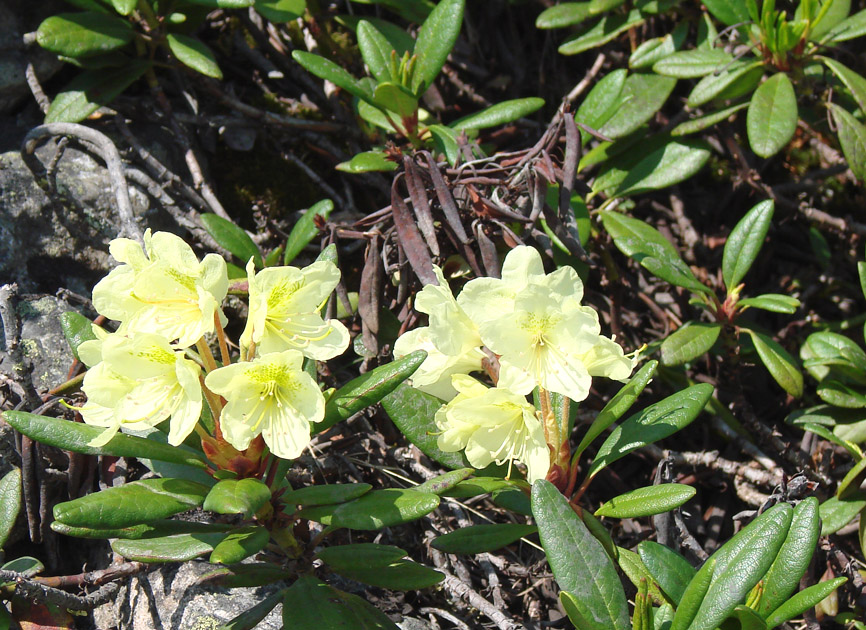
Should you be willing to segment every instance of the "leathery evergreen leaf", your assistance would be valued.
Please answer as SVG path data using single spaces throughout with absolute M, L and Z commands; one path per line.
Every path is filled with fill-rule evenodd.
M 319 233 L 319 229 L 316 225 L 316 217 L 328 218 L 334 207 L 331 200 L 327 199 L 318 202 L 309 208 L 296 223 L 289 235 L 284 252 L 283 265 L 290 264 L 315 237 Z
M 737 223 L 726 241 L 723 254 L 722 267 L 723 279 L 729 295 L 737 287 L 756 259 L 768 232 L 774 211 L 774 202 L 770 200 L 765 200 L 756 205 Z
M 75 358 L 79 359 L 78 352 L 78 348 L 82 343 L 96 338 L 92 328 L 92 321 L 75 311 L 68 311 L 61 314 L 59 318 L 62 330 L 65 337 Z
M 615 139 L 623 137 L 636 130 L 651 118 L 664 104 L 676 85 L 677 79 L 649 73 L 637 73 L 629 76 L 626 80 L 621 94 L 622 104 L 616 111 L 601 127 L 599 131 L 608 138 Z
M 397 626 L 383 613 L 361 598 L 336 589 L 310 575 L 302 575 L 285 593 L 283 601 L 283 627 L 295 630 L 323 630 L 327 628 L 345 628 L 355 630 L 400 630 Z
M 674 332 L 664 340 L 661 346 L 661 355 L 662 363 L 667 366 L 681 365 L 703 355 L 713 346 L 721 331 L 721 325 L 714 323 L 702 323 L 692 322 Z
M 441 0 L 436 6 L 421 26 L 415 45 L 414 54 L 418 57 L 412 80 L 412 90 L 418 97 L 431 85 L 440 71 L 452 49 L 462 26 L 465 0 Z
M 108 104 L 128 87 L 142 76 L 151 65 L 147 60 L 134 59 L 120 68 L 90 70 L 83 72 L 68 83 L 52 102 L 45 117 L 45 123 L 60 122 L 78 122 L 85 119 L 101 107 Z
M 821 602 L 840 586 L 848 580 L 844 576 L 813 585 L 796 594 L 781 605 L 766 618 L 767 628 L 773 628 L 799 616 L 804 612 Z
M 36 31 L 36 41 L 43 48 L 59 55 L 75 58 L 84 57 L 109 52 L 125 46 L 133 40 L 134 30 L 129 22 L 119 17 L 95 12 L 82 12 L 80 13 L 63 13 L 51 16 L 42 22 Z
M 537 480 L 532 487 L 532 511 L 537 524 L 541 542 L 558 585 L 578 610 L 586 625 L 578 626 L 590 630 L 624 629 L 629 627 L 628 604 L 614 565 L 599 541 L 593 537 L 583 522 L 575 513 L 564 496 L 547 480 Z
M 283 495 L 282 500 L 286 503 L 301 505 L 330 505 L 344 503 L 364 495 L 372 489 L 371 484 L 361 483 L 352 484 L 333 484 L 303 487 L 289 492 Z
M 21 478 L 21 472 L 19 468 L 14 468 L 0 480 L 0 550 L 4 547 L 15 524 L 22 504 Z
M 152 563 L 161 562 L 185 562 L 213 551 L 215 546 L 228 534 L 222 533 L 204 533 L 188 534 L 184 533 L 160 538 L 140 539 L 136 540 L 124 539 L 119 539 L 112 541 L 111 546 L 113 551 L 130 560 L 135 561 Z
M 356 30 L 359 48 L 363 59 L 372 74 L 379 83 L 398 79 L 391 75 L 390 64 L 392 53 L 397 54 L 393 47 L 381 32 L 372 24 L 365 20 L 360 20 Z
M 182 63 L 188 67 L 206 76 L 222 80 L 223 75 L 216 61 L 216 57 L 211 49 L 198 39 L 179 33 L 168 33 L 166 37 L 166 41 L 172 54 Z
M 835 496 L 828 499 L 821 504 L 819 508 L 819 515 L 822 523 L 821 536 L 826 536 L 834 533 L 852 521 L 866 506 L 866 493 L 861 492 L 854 496 L 841 500 Z
M 537 526 L 512 523 L 501 523 L 503 524 L 478 525 L 462 528 L 438 537 L 432 541 L 432 547 L 448 553 L 461 554 L 474 554 L 498 550 L 520 539 L 537 531 Z
M 255 478 L 246 478 L 241 480 L 229 479 L 219 481 L 210 491 L 204 500 L 203 509 L 221 514 L 242 514 L 249 518 L 271 499 L 271 491 L 266 484 Z
M 259 250 L 250 236 L 242 229 L 230 221 L 213 213 L 205 213 L 200 216 L 202 224 L 217 243 L 246 264 L 252 258 L 259 269 L 264 266 Z
M 799 398 L 803 393 L 803 376 L 796 364 L 794 358 L 780 345 L 767 335 L 748 329 L 744 329 L 750 336 L 762 362 L 779 385 L 792 396 Z
M 259 526 L 249 526 L 234 529 L 215 545 L 208 561 L 215 564 L 224 564 L 228 565 L 238 563 L 264 549 L 270 538 L 270 534 L 266 528 Z
M 750 145 L 755 153 L 762 157 L 770 157 L 787 145 L 796 131 L 798 116 L 796 97 L 792 84 L 785 73 L 778 72 L 760 85 L 752 97 L 747 113 L 747 130 Z
M 511 122 L 534 112 L 541 108 L 544 104 L 544 100 L 536 97 L 530 97 L 500 102 L 481 111 L 471 114 L 449 124 L 450 128 L 458 131 L 488 128 Z
M 679 605 L 688 584 L 694 578 L 696 571 L 683 556 L 667 547 L 652 541 L 643 541 L 637 545 L 637 552 L 648 571 L 664 593 L 669 597 L 674 604 Z
M 838 136 L 849 167 L 859 181 L 866 181 L 866 127 L 851 114 L 832 102 L 829 106 L 838 130 Z
M 684 504 L 694 496 L 696 492 L 695 488 L 687 485 L 675 483 L 669 483 L 639 488 L 608 500 L 596 510 L 595 515 L 600 516 L 618 518 L 636 518 L 663 513 L 671 510 Z
M 334 510 L 330 522 L 332 526 L 361 530 L 376 530 L 417 520 L 438 507 L 440 500 L 439 495 L 407 489 L 383 489 L 372 491 L 353 501 L 340 505 Z

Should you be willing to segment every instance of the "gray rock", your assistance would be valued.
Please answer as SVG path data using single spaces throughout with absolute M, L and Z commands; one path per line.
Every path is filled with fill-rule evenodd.
M 29 295 L 19 299 L 17 310 L 21 327 L 21 345 L 24 355 L 31 363 L 33 367 L 32 377 L 34 385 L 40 392 L 44 392 L 64 382 L 74 358 L 62 330 L 59 319 L 61 314 L 75 309 L 62 300 L 52 296 L 39 296 Z M 2 343 L 0 349 L 5 350 Z

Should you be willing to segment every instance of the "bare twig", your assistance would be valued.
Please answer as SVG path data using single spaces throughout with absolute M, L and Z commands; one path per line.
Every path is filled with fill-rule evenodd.
M 30 364 L 22 351 L 20 343 L 20 322 L 16 311 L 18 288 L 16 284 L 7 284 L 0 287 L 0 321 L 2 321 L 6 351 L 12 362 L 13 374 L 9 375 L 23 389 L 26 403 L 31 410 L 35 409 L 41 405 L 42 400 L 33 383 Z
M 28 600 L 52 604 L 70 610 L 88 611 L 112 599 L 116 594 L 119 588 L 119 584 L 115 582 L 108 583 L 91 593 L 81 596 L 74 595 L 65 591 L 50 587 L 33 580 L 24 578 L 15 571 L 0 570 L 0 581 L 7 582 L 14 582 L 16 586 L 16 595 Z
M 48 112 L 51 104 L 49 97 L 45 93 L 39 81 L 32 63 L 28 62 L 26 67 L 25 74 L 26 80 L 33 96 L 41 110 L 44 114 Z

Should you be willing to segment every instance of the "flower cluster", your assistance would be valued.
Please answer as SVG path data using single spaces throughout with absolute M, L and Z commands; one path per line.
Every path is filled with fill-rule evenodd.
M 540 254 L 533 248 L 522 246 L 513 249 L 504 260 L 501 279 L 479 278 L 469 281 L 456 299 L 439 269 L 435 269 L 440 286 L 427 285 L 417 296 L 416 309 L 428 315 L 429 325 L 402 335 L 395 344 L 395 357 L 422 348 L 429 356 L 413 376 L 413 386 L 447 401 L 435 418 L 440 431 L 438 447 L 447 452 L 465 450 L 468 461 L 476 467 L 516 460 L 526 464 L 530 481 L 545 477 L 551 462 L 541 419 L 524 397 L 536 388 L 561 394 L 576 402 L 587 398 L 593 375 L 622 380 L 630 375 L 634 364 L 615 341 L 600 334 L 599 318 L 592 308 L 580 305 L 584 285 L 573 269 L 567 266 L 545 275 Z M 499 359 L 498 385 L 491 389 L 467 375 L 481 370 L 488 352 Z
M 306 268 L 280 267 L 256 271 L 251 260 L 247 268 L 249 284 L 249 317 L 241 339 L 241 362 L 217 366 L 203 337 L 208 334 L 224 335 L 225 316 L 220 308 L 229 288 L 225 260 L 211 253 L 200 262 L 188 244 L 172 233 L 145 233 L 143 246 L 129 239 L 116 239 L 109 245 L 112 256 L 121 263 L 93 288 L 93 303 L 99 313 L 120 323 L 116 332 L 110 333 L 94 325 L 97 338 L 79 346 L 79 356 L 89 368 L 82 385 L 88 402 L 79 409 L 85 423 L 106 428 L 92 443 L 95 447 L 107 443 L 123 425 L 136 430 L 169 421 L 169 443 L 178 445 L 197 427 L 205 398 L 209 400 L 223 438 L 236 449 L 243 450 L 260 433 L 273 454 L 290 459 L 299 456 L 310 439 L 311 423 L 322 420 L 325 400 L 316 382 L 303 369 L 304 357 L 323 361 L 342 353 L 348 345 L 349 333 L 339 321 L 322 319 L 319 310 L 340 279 L 339 271 L 331 262 L 318 262 Z

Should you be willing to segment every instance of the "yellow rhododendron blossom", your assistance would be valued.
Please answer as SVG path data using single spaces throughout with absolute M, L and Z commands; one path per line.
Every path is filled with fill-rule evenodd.
M 83 389 L 89 400 L 80 410 L 85 423 L 106 427 L 105 431 L 92 442 L 92 446 L 101 446 L 108 442 L 123 424 L 133 429 L 154 426 L 170 417 L 169 444 L 179 445 L 194 428 L 201 414 L 202 394 L 199 378 L 201 371 L 199 366 L 174 349 L 164 337 L 150 333 L 136 333 L 132 339 L 118 332 L 100 340 L 87 342 L 86 354 L 91 361 L 101 352 L 101 361 L 86 372 Z
M 332 262 L 318 261 L 303 269 L 292 267 L 272 267 L 256 273 L 251 260 L 247 266 L 249 282 L 249 313 L 246 325 L 241 337 L 243 355 L 254 342 L 259 355 L 291 349 L 300 351 L 304 356 L 317 360 L 326 360 L 341 354 L 348 346 L 349 334 L 345 326 L 336 319 L 325 321 L 318 312 L 320 308 L 339 282 L 341 272 Z
M 420 349 L 427 351 L 427 358 L 412 376 L 412 386 L 444 400 L 449 400 L 457 394 L 451 382 L 451 376 L 481 370 L 485 355 L 481 348 L 482 342 L 476 325 L 457 303 L 440 268 L 434 265 L 434 270 L 440 285 L 427 285 L 417 294 L 415 309 L 429 315 L 429 325 L 407 332 L 396 341 L 393 355 L 398 358 Z
M 101 314 L 121 322 L 123 331 L 156 333 L 176 342 L 183 348 L 193 345 L 205 334 L 214 332 L 216 314 L 225 322 L 220 306 L 227 293 L 228 283 L 225 261 L 218 254 L 207 254 L 200 263 L 189 245 L 176 235 L 166 232 L 152 233 L 148 230 L 144 235 L 145 248 L 133 240 L 120 238 L 110 242 L 110 252 L 114 258 L 123 264 L 111 271 L 93 290 L 93 304 Z
M 509 463 L 509 474 L 512 461 L 522 462 L 527 468 L 527 478 L 531 483 L 546 476 L 550 466 L 550 451 L 545 439 L 542 423 L 534 406 L 527 402 L 526 398 L 504 387 L 489 388 L 467 375 L 453 375 L 452 382 L 459 394 L 435 414 L 435 421 L 441 432 L 437 439 L 437 445 L 442 451 L 453 452 L 464 450 L 468 461 L 474 468 L 483 468 L 494 462 L 498 464 Z
M 208 389 L 228 400 L 220 416 L 220 426 L 224 438 L 238 450 L 246 449 L 253 438 L 261 434 L 271 451 L 280 458 L 293 459 L 300 455 L 310 440 L 312 423 L 321 421 L 324 416 L 324 398 L 316 382 L 302 368 L 304 357 L 298 350 L 288 350 L 263 355 L 250 362 L 237 363 L 217 369 L 207 375 L 205 382 Z

